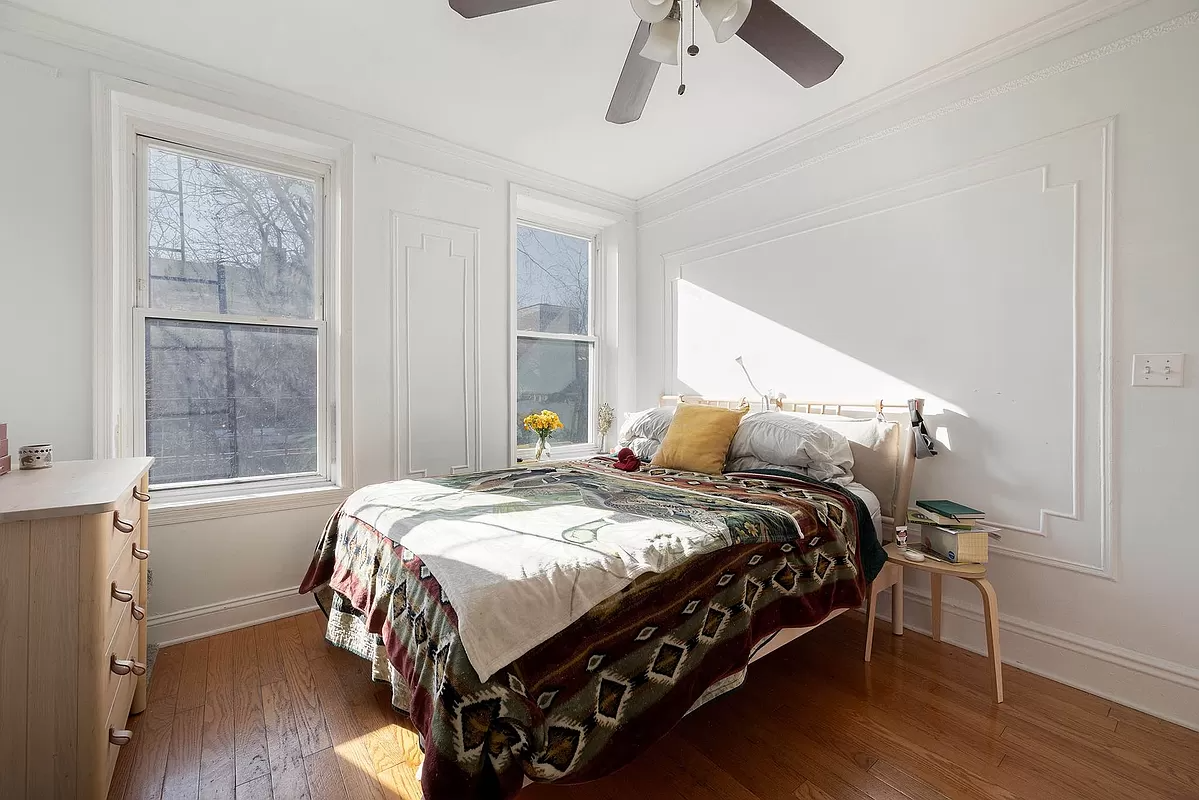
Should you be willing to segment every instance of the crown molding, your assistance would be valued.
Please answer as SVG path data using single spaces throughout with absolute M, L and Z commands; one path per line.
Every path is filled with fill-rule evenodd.
M 1073 56 L 920 114 L 905 119 L 891 126 L 865 134 L 842 144 L 760 176 L 708 194 L 664 213 L 660 216 L 643 219 L 645 206 L 639 206 L 639 228 L 644 229 L 665 223 L 697 209 L 723 200 L 875 142 L 910 130 L 992 99 L 1089 64 L 1161 36 L 1199 23 L 1199 10 L 1193 10 L 1158 23 Z
M 0 28 L 88 54 L 115 63 L 98 71 L 114 71 L 122 77 L 140 81 L 147 77 L 112 69 L 117 66 L 152 72 L 188 85 L 167 87 L 187 94 L 189 86 L 217 93 L 219 97 L 206 97 L 235 108 L 268 117 L 279 117 L 281 112 L 301 112 L 314 117 L 363 126 L 368 131 L 409 146 L 502 173 L 505 178 L 548 189 L 615 211 L 630 215 L 636 210 L 636 200 L 609 191 L 565 178 L 410 127 L 394 121 L 250 78 L 68 21 L 4 0 L 0 0 Z M 6 50 L 5 55 L 25 61 L 29 59 Z M 60 66 L 43 65 L 48 69 L 61 70 Z
M 799 126 L 768 141 L 742 152 L 638 200 L 638 210 L 643 212 L 686 193 L 696 190 L 739 170 L 900 103 L 919 93 L 948 83 L 991 66 L 1020 53 L 1141 4 L 1147 0 L 1081 0 L 1068 7 L 950 58 L 919 73 Z

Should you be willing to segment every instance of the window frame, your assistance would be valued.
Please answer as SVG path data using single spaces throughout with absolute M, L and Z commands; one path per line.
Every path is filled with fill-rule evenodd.
M 318 328 L 318 473 L 163 486 L 154 491 L 151 505 L 156 523 L 171 524 L 286 509 L 327 506 L 348 496 L 353 486 L 351 363 L 350 340 L 341 327 L 350 310 L 349 279 L 353 148 L 350 142 L 161 89 L 98 73 L 93 75 L 94 361 L 93 458 L 127 457 L 145 454 L 145 320 L 156 318 Z M 311 320 L 147 309 L 149 255 L 142 215 L 147 201 L 143 140 L 157 140 L 160 147 L 315 181 L 314 291 L 320 295 Z
M 533 458 L 535 447 L 518 445 L 518 422 L 515 418 L 519 397 L 518 374 L 518 343 L 520 339 L 538 339 L 544 341 L 584 342 L 589 345 L 588 405 L 587 442 L 551 445 L 554 458 L 584 458 L 598 453 L 598 412 L 605 374 L 602 365 L 604 306 L 603 234 L 601 229 L 584 225 L 554 216 L 517 209 L 513 214 L 510 234 L 511 238 L 509 306 L 511 357 L 510 361 L 511 409 L 510 450 L 512 462 Z M 590 248 L 588 306 L 588 335 L 553 333 L 521 330 L 518 325 L 519 313 L 517 293 L 517 278 L 518 232 L 521 227 L 528 227 L 588 241 Z
M 180 141 L 138 134 L 136 140 L 134 223 L 137 227 L 136 275 L 133 307 L 132 354 L 133 378 L 130 404 L 134 453 L 147 455 L 146 333 L 149 320 L 204 322 L 252 327 L 266 326 L 314 330 L 317 336 L 317 413 L 316 417 L 317 469 L 312 472 L 160 484 L 150 486 L 156 492 L 222 494 L 223 487 L 275 486 L 292 488 L 331 482 L 332 468 L 329 415 L 320 411 L 329 405 L 329 386 L 336 378 L 330 374 L 325 302 L 327 296 L 324 241 L 327 237 L 325 230 L 328 170 L 299 164 L 287 165 L 196 146 Z M 283 317 L 170 310 L 151 307 L 150 264 L 148 232 L 149 186 L 148 159 L 150 148 L 311 181 L 314 187 L 313 274 L 314 301 L 311 318 Z

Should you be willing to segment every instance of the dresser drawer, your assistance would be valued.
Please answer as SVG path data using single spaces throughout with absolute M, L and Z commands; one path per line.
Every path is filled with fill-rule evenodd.
M 144 665 L 134 661 L 138 653 L 138 635 L 139 627 L 127 609 L 118 618 L 116 631 L 102 655 L 102 663 L 96 666 L 103 671 L 104 677 L 101 708 L 109 708 L 124 683 L 134 684 L 139 676 L 128 666 L 132 662 L 138 670 L 144 672 Z M 128 703 L 124 711 L 128 713 Z
M 110 569 L 121 556 L 128 554 L 132 545 L 139 543 L 139 523 L 145 511 L 143 502 L 137 499 L 133 492 L 141 492 L 136 486 L 122 496 L 116 510 L 112 515 L 108 546 L 108 564 Z
M 102 586 L 105 627 L 102 642 L 110 642 L 121 621 L 132 621 L 133 607 L 139 604 L 140 592 L 140 563 L 127 553 L 115 566 Z M 120 600 L 127 594 L 132 595 L 132 599 L 128 601 Z
M 100 733 L 107 740 L 107 754 L 104 786 L 110 784 L 116 761 L 120 753 L 122 745 L 113 744 L 111 736 L 117 732 L 124 731 L 128 722 L 129 711 L 138 678 L 131 674 L 123 677 L 117 686 L 114 698 L 108 714 L 107 720 Z

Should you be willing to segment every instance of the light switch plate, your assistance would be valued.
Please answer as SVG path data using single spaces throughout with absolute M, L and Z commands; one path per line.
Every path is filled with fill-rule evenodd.
M 1184 354 L 1175 353 L 1171 354 L 1139 354 L 1134 356 L 1134 364 L 1132 382 L 1134 386 L 1175 387 L 1182 387 L 1184 383 Z

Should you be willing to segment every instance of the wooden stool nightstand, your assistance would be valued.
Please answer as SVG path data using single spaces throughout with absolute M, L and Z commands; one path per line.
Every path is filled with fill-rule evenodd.
M 902 636 L 903 629 L 902 614 L 903 570 L 907 568 L 929 573 L 931 585 L 931 599 L 932 635 L 936 641 L 941 641 L 942 604 L 942 578 L 947 575 L 964 579 L 974 584 L 982 595 L 988 643 L 988 656 L 993 676 L 993 696 L 996 703 L 1003 703 L 1003 692 L 999 638 L 999 623 L 996 592 L 986 576 L 986 566 L 981 564 L 952 564 L 928 558 L 921 562 L 909 561 L 895 543 L 884 545 L 889 559 L 883 570 L 872 585 L 868 604 L 865 661 L 870 662 L 878 594 L 883 590 L 893 586 L 893 633 Z

